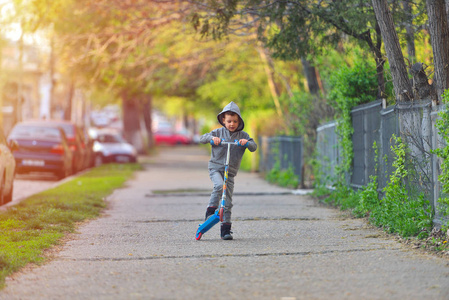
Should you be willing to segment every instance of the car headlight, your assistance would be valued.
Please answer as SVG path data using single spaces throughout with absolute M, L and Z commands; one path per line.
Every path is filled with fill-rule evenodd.
M 100 144 L 96 142 L 95 142 L 93 146 L 94 153 L 95 152 L 101 152 L 101 148 L 102 148 Z

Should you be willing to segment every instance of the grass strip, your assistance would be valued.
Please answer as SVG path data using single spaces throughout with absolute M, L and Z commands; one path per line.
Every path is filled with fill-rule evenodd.
M 0 212 L 0 290 L 5 286 L 5 278 L 30 263 L 40 264 L 45 261 L 44 250 L 58 244 L 65 235 L 74 231 L 78 222 L 97 217 L 106 206 L 105 197 L 111 194 L 116 189 L 122 187 L 135 171 L 143 168 L 138 164 L 106 164 L 89 171 L 52 189 L 39 193 L 28 198 L 4 212 Z

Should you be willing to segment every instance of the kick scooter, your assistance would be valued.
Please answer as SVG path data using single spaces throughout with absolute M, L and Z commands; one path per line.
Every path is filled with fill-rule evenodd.
M 226 190 L 229 166 L 230 150 L 231 145 L 237 145 L 239 144 L 237 140 L 233 142 L 225 142 L 223 139 L 220 145 L 227 145 L 227 153 L 225 165 L 223 185 L 223 191 L 221 201 L 219 207 L 214 214 L 209 217 L 204 223 L 200 224 L 198 229 L 196 233 L 196 240 L 200 240 L 203 234 L 204 234 L 215 225 L 219 222 L 223 220 L 224 209 L 226 202 Z

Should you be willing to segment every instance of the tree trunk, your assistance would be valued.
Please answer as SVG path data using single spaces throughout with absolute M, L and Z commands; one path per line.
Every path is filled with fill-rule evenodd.
M 429 21 L 429 28 L 434 59 L 434 68 L 435 72 L 434 79 L 436 91 L 438 97 L 438 101 L 441 102 L 441 97 L 443 93 L 449 86 L 449 31 L 445 4 L 444 0 L 426 0 L 427 10 Z
M 306 77 L 307 82 L 309 91 L 312 95 L 318 95 L 320 90 L 320 88 L 315 68 L 306 58 L 302 57 L 301 62 L 303 66 L 303 71 Z
M 126 93 L 123 93 L 122 96 L 123 118 L 123 130 L 124 138 L 130 143 L 134 146 L 139 153 L 143 153 L 144 149 L 141 132 L 140 121 L 140 109 L 138 101 Z
M 411 101 L 413 98 L 412 86 L 408 76 L 407 70 L 404 59 L 399 42 L 398 36 L 395 28 L 391 13 L 388 7 L 388 4 L 386 0 L 372 0 L 373 6 L 375 13 L 385 45 L 386 52 L 389 62 L 397 101 L 401 102 L 406 101 Z
M 154 141 L 153 135 L 152 122 L 152 96 L 150 95 L 145 95 L 143 100 L 143 112 L 144 124 L 145 124 L 148 141 L 148 147 L 152 149 Z
M 356 38 L 365 41 L 368 45 L 371 51 L 373 52 L 376 65 L 377 80 L 378 88 L 377 95 L 377 99 L 381 99 L 386 98 L 385 87 L 385 79 L 384 68 L 385 60 L 384 56 L 382 52 L 382 39 L 380 27 L 377 21 L 374 27 L 376 34 L 376 41 L 373 41 L 371 35 L 368 31 L 361 35 Z
M 66 105 L 64 112 L 64 120 L 71 120 L 72 114 L 72 107 L 73 103 L 74 89 L 75 91 L 73 80 L 71 80 L 69 87 L 69 92 L 68 90 L 67 97 Z
M 413 18 L 412 9 L 409 1 L 402 1 L 402 4 L 403 8 L 409 19 L 409 22 L 405 25 L 406 33 L 408 56 L 409 59 L 411 64 L 414 64 L 416 59 L 416 55 L 414 39 Z
M 269 66 L 268 55 L 265 48 L 259 47 L 257 49 L 259 53 L 261 59 L 264 65 L 264 67 L 267 77 L 268 84 L 276 109 L 277 115 L 278 113 L 279 118 L 284 119 L 284 115 L 280 105 L 279 96 L 279 92 L 276 86 L 273 73 Z
M 445 6 L 447 19 L 448 25 L 449 23 L 449 0 L 445 0 Z
M 386 98 L 385 87 L 385 83 L 384 68 L 385 60 L 382 55 L 380 51 L 378 56 L 376 52 L 375 55 L 377 79 L 378 86 L 377 99 L 382 99 Z

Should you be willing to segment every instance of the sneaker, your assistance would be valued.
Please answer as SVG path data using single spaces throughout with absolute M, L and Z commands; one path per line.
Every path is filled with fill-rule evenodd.
M 214 214 L 217 208 L 218 207 L 207 207 L 206 213 L 205 216 L 205 220 L 207 220 L 210 216 Z
M 221 225 L 221 239 L 226 240 L 232 240 L 233 238 L 231 228 L 231 224 L 229 223 L 224 223 L 222 224 Z

